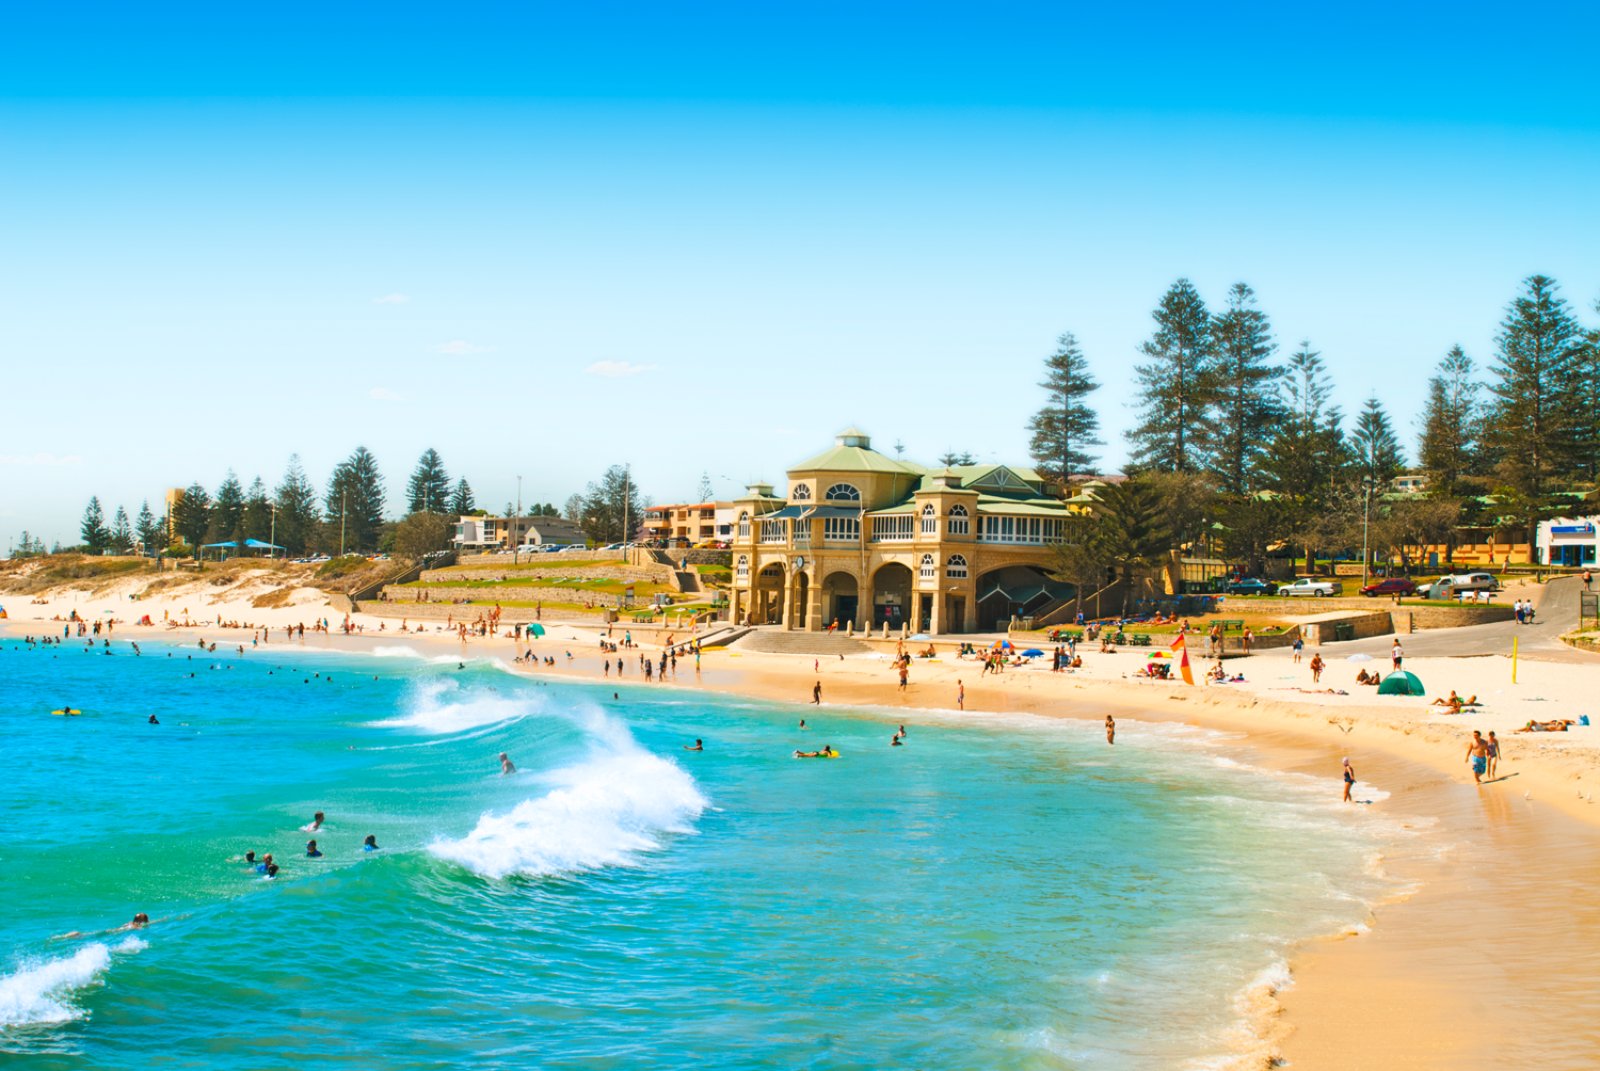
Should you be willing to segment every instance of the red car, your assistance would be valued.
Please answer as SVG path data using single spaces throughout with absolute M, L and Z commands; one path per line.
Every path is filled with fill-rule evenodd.
M 1371 583 L 1361 589 L 1361 594 L 1369 597 L 1385 595 L 1393 595 L 1410 596 L 1416 593 L 1416 585 L 1411 579 L 1404 577 L 1390 577 Z

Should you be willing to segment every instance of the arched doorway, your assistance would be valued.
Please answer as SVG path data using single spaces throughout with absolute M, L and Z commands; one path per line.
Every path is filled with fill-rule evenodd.
M 892 562 L 880 567 L 873 577 L 871 617 L 871 628 L 881 628 L 886 622 L 891 629 L 899 629 L 909 618 L 913 578 L 912 570 L 903 564 Z
M 859 598 L 857 580 L 853 574 L 835 571 L 823 580 L 823 628 L 836 622 L 839 630 L 844 630 L 853 624 L 858 624 Z
M 763 567 L 756 577 L 751 589 L 752 604 L 750 618 L 751 624 L 769 624 L 781 621 L 785 578 L 784 565 L 774 562 Z
M 1013 617 L 1025 617 L 1044 610 L 1072 596 L 1073 586 L 1051 579 L 1041 566 L 1013 565 L 990 571 L 979 578 L 977 586 L 977 606 L 979 631 L 999 631 L 1006 629 Z

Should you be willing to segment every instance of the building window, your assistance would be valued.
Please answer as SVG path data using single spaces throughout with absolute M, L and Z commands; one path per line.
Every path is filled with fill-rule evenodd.
M 989 542 L 1016 544 L 1046 544 L 1062 542 L 1065 530 L 1065 520 L 1060 518 L 1022 517 L 1002 515 L 984 515 L 979 518 L 978 539 Z
M 921 512 L 921 534 L 937 536 L 938 530 L 937 512 L 933 504 L 929 503 L 924 506 Z
M 736 577 L 740 580 L 748 580 L 749 574 L 749 562 L 746 556 L 741 555 L 737 560 L 736 571 Z
M 861 497 L 859 491 L 855 486 L 843 483 L 839 483 L 829 487 L 825 495 L 825 501 L 836 501 L 859 502 Z
M 747 540 L 750 535 L 750 516 L 748 512 L 739 513 L 737 529 L 738 538 L 742 540 Z
M 861 535 L 861 523 L 858 518 L 848 517 L 826 517 L 824 521 L 824 542 L 844 542 L 859 543 Z
M 919 578 L 925 581 L 937 579 L 937 563 L 934 554 L 924 554 L 921 558 L 919 572 Z
M 794 486 L 791 494 L 791 498 L 796 501 L 809 501 L 813 495 L 808 484 L 801 483 Z
M 967 535 L 970 531 L 970 523 L 968 511 L 964 505 L 956 504 L 951 507 L 948 517 L 948 535 Z
M 957 554 L 950 557 L 947 562 L 946 577 L 954 579 L 965 579 L 968 575 L 968 564 L 964 556 Z
M 760 542 L 764 544 L 780 544 L 787 542 L 787 526 L 783 520 L 761 520 L 760 525 Z
M 913 540 L 914 519 L 909 513 L 872 517 L 872 542 L 904 542 Z

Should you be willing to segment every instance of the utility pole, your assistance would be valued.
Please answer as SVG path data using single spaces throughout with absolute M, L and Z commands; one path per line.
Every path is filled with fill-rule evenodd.
M 516 516 L 512 521 L 513 555 L 513 565 L 519 564 L 519 549 L 520 543 L 519 534 L 517 530 L 520 525 L 520 519 L 522 512 L 522 475 L 517 475 L 517 495 Z
M 1362 588 L 1369 586 L 1368 567 L 1370 559 L 1369 546 L 1369 525 L 1372 485 L 1371 477 L 1364 477 L 1362 482 L 1363 496 L 1363 559 Z
M 633 548 L 628 547 L 629 541 L 629 506 L 631 495 L 631 466 L 625 464 L 624 497 L 624 519 L 622 537 L 626 553 L 624 557 L 632 563 L 633 558 Z
M 274 544 L 274 548 L 269 548 L 269 557 L 276 558 L 275 541 L 276 502 L 270 504 L 271 512 L 271 521 L 269 538 L 269 542 Z
M 341 505 L 340 509 L 341 515 L 341 558 L 346 554 L 346 519 L 347 515 L 346 502 L 346 491 L 341 490 Z

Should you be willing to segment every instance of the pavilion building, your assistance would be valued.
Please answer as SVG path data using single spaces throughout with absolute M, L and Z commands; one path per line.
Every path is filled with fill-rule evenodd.
M 874 451 L 867 434 L 852 428 L 838 436 L 833 447 L 788 469 L 786 495 L 779 498 L 770 484 L 754 484 L 733 504 L 731 620 L 798 630 L 908 628 L 911 632 L 958 633 L 1005 628 L 1013 617 L 1054 612 L 1073 593 L 1070 586 L 1051 579 L 1059 543 L 1069 538 L 1075 518 L 1087 512 L 1087 498 L 1065 499 L 1033 469 L 996 464 L 974 464 L 932 469 Z

